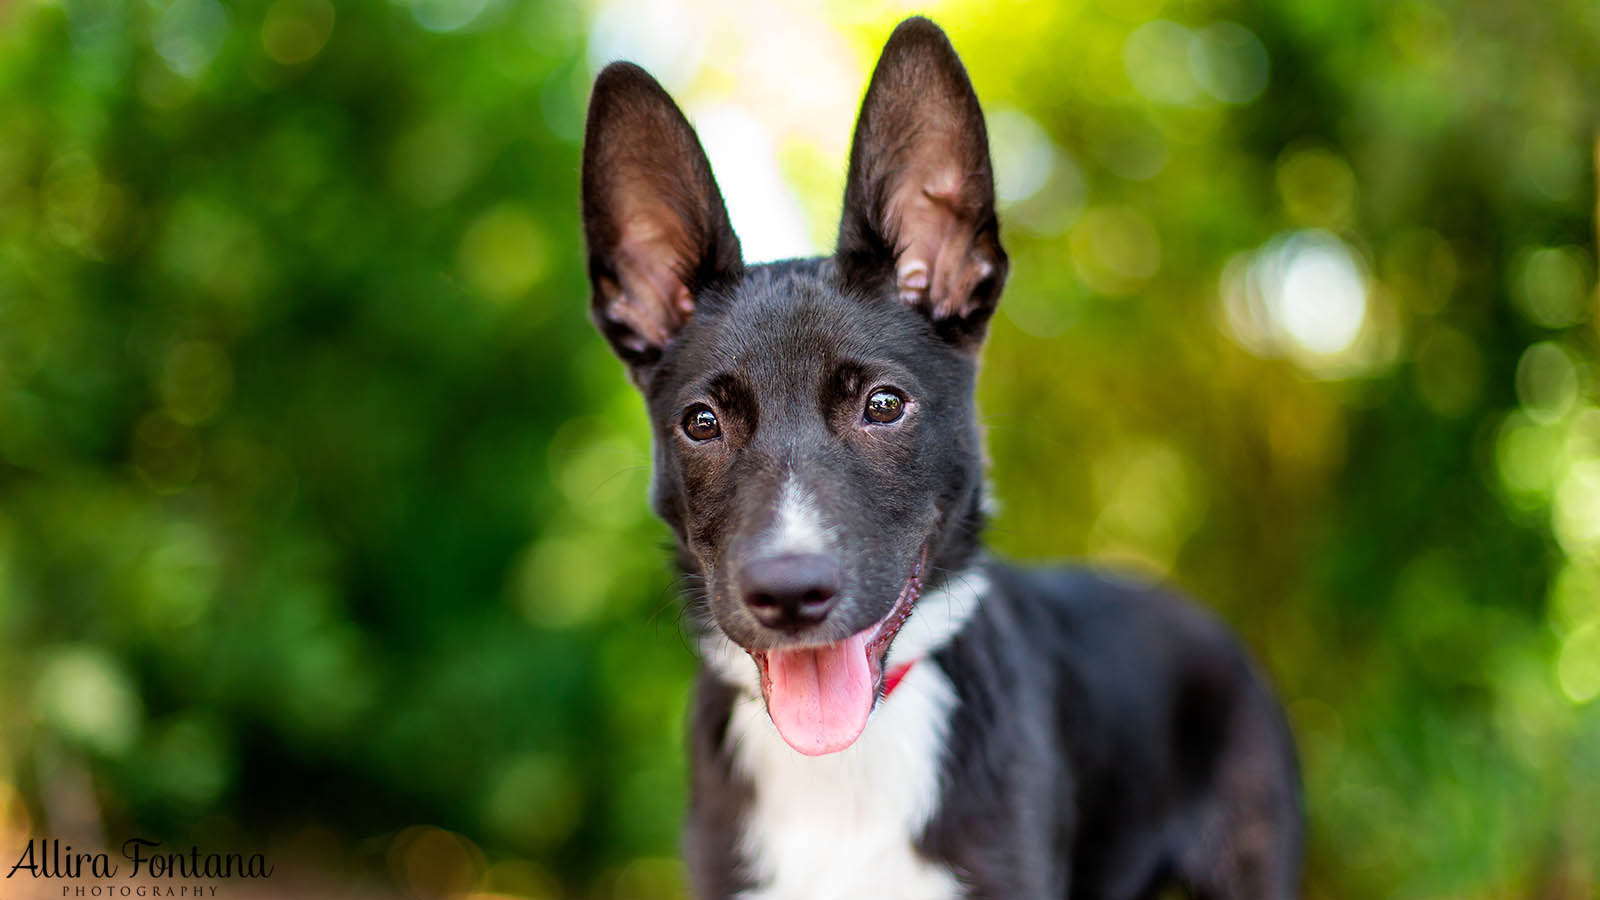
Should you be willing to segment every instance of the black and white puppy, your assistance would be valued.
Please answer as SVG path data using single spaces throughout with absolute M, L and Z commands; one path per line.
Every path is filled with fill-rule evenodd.
M 836 252 L 830 257 L 747 266 L 694 130 L 660 86 L 638 66 L 616 62 L 598 76 L 590 106 L 581 179 L 594 319 L 645 396 L 654 431 L 653 507 L 676 533 L 682 570 L 700 581 L 705 653 L 692 719 L 692 796 L 685 846 L 694 890 L 703 898 L 1144 898 L 1175 882 L 1201 898 L 1285 898 L 1297 894 L 1302 828 L 1295 753 L 1281 711 L 1239 647 L 1217 622 L 1159 590 L 1082 571 L 1016 569 L 980 553 L 982 455 L 973 399 L 977 355 L 1009 267 L 999 236 L 985 122 L 967 74 L 943 32 L 917 17 L 895 29 L 872 76 L 855 133 Z

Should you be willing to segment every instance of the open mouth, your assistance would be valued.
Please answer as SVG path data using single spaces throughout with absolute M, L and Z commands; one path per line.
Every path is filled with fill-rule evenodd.
M 768 712 L 783 739 L 796 751 L 812 756 L 838 752 L 852 745 L 863 732 L 883 678 L 882 663 L 887 648 L 910 615 L 920 594 L 922 570 L 928 550 L 921 551 L 892 609 L 876 623 L 840 641 L 822 646 L 750 652 L 760 671 L 762 689 Z

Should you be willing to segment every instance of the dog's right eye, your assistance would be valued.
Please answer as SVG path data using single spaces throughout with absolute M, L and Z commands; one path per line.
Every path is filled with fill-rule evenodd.
M 699 442 L 715 439 L 721 435 L 720 424 L 714 412 L 708 407 L 702 404 L 697 404 L 686 411 L 682 424 L 683 431 L 690 439 Z

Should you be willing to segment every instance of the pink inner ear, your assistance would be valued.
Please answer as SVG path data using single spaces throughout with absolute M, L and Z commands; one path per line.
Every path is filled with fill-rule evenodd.
M 600 284 L 605 296 L 605 316 L 628 327 L 641 339 L 635 350 L 642 351 L 647 346 L 663 347 L 694 311 L 693 298 L 676 268 L 682 264 L 685 236 L 665 226 L 659 210 L 644 210 L 626 219 L 615 256 L 615 264 L 620 283 L 605 280 Z
M 926 260 L 926 254 L 919 252 L 913 252 L 908 248 L 900 257 L 897 275 L 897 286 L 899 297 L 903 302 L 912 305 L 919 305 L 925 303 L 930 285 L 929 265 Z
M 912 165 L 910 174 L 890 199 L 889 220 L 897 221 L 900 246 L 896 267 L 898 293 L 901 301 L 925 310 L 936 318 L 968 314 L 974 288 L 993 271 L 993 264 L 974 248 L 973 218 L 975 213 L 962 207 L 971 205 L 963 195 L 965 176 L 954 166 Z

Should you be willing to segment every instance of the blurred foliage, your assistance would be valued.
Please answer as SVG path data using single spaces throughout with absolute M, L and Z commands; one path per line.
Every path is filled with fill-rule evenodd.
M 104 831 L 321 846 L 329 865 L 383 863 L 416 894 L 481 888 L 521 896 L 672 897 L 683 784 L 682 719 L 692 666 L 660 527 L 645 512 L 649 452 L 641 405 L 585 319 L 575 186 L 592 21 L 630 17 L 630 8 L 460 0 L 337 3 L 327 0 L 14 0 L 0 4 L 0 836 L 103 822 Z M 1594 167 L 1600 6 L 1577 0 L 1520 8 L 1491 1 L 1101 2 L 937 6 L 989 108 L 1014 275 L 988 348 L 981 394 L 1001 505 L 992 542 L 1018 557 L 1086 557 L 1182 583 L 1239 627 L 1280 686 L 1302 745 L 1312 827 L 1308 897 L 1592 897 L 1600 871 L 1600 390 L 1595 365 Z M 819 234 L 836 217 L 839 161 L 787 145 L 781 157 Z M 864 72 L 898 12 L 824 7 Z M 733 6 L 689 5 L 707 23 Z

